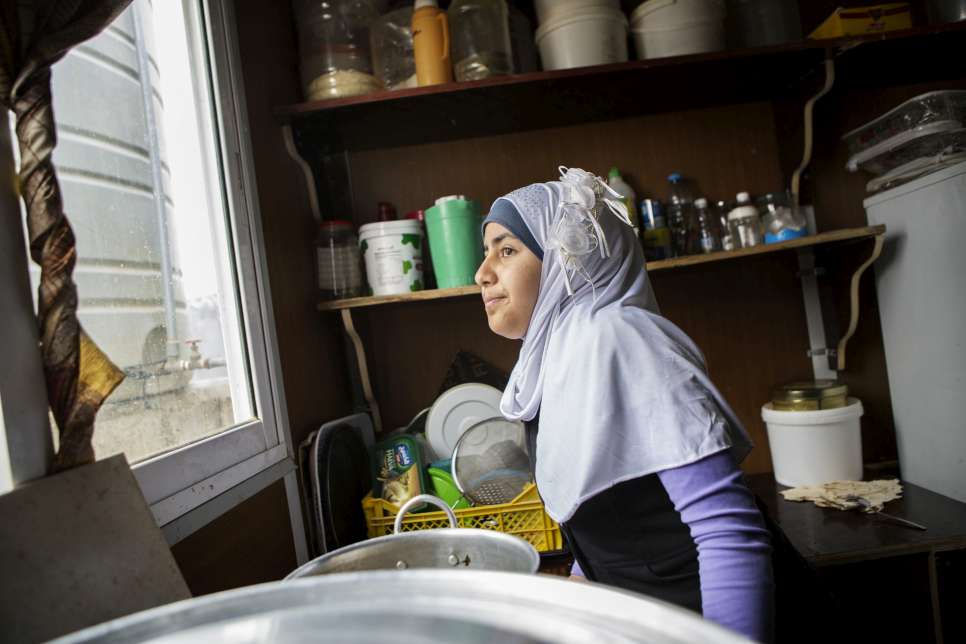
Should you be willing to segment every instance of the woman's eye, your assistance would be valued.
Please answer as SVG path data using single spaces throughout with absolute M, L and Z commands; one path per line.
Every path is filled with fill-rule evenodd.
M 508 257 L 512 255 L 516 252 L 513 248 L 505 246 L 500 249 L 500 255 L 503 257 Z

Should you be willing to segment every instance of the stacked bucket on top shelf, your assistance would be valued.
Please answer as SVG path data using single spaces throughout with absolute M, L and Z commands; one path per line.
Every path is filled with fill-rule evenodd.
M 631 29 L 639 59 L 645 59 L 692 54 L 721 50 L 725 48 L 725 0 L 649 0 L 638 7 L 631 16 Z
M 535 37 L 544 69 L 551 70 L 624 62 L 628 60 L 627 39 L 627 20 L 621 10 L 619 0 L 535 0 L 535 7 L 539 24 Z

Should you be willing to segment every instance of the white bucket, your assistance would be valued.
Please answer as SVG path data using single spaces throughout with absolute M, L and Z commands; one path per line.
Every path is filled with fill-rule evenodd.
M 374 295 L 388 295 L 403 294 L 423 289 L 423 271 L 422 248 L 424 242 L 421 226 L 419 220 L 401 220 L 368 224 L 360 227 L 359 232 L 360 245 L 365 264 L 367 277 Z
M 627 18 L 618 10 L 596 9 L 578 13 L 565 15 L 542 24 L 537 30 L 535 38 L 545 70 L 563 69 L 628 61 L 627 42 Z
M 631 27 L 638 58 L 644 59 L 693 54 L 725 49 L 724 5 L 721 0 L 650 0 L 636 8 L 631 17 Z
M 774 410 L 770 402 L 762 407 L 762 417 L 766 424 L 776 481 L 780 484 L 793 487 L 819 484 L 836 480 L 862 480 L 863 470 L 860 423 L 864 408 L 858 399 L 849 398 L 847 407 L 823 410 L 801 411 Z
M 534 3 L 538 24 L 542 24 L 548 21 L 558 19 L 567 14 L 572 14 L 580 12 L 585 12 L 590 9 L 605 9 L 620 10 L 620 0 L 534 0 Z

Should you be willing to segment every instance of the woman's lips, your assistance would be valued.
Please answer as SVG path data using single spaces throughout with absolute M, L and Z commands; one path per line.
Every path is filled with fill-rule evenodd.
M 497 306 L 502 303 L 506 300 L 506 296 L 495 296 L 491 297 L 484 297 L 484 305 L 487 310 Z

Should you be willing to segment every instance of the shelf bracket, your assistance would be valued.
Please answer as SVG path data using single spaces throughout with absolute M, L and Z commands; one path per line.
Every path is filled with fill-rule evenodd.
M 342 321 L 346 333 L 352 343 L 358 368 L 359 375 L 363 390 L 363 394 L 368 405 L 372 418 L 375 431 L 377 435 L 382 432 L 381 414 L 373 393 L 364 347 L 361 338 L 356 330 L 350 309 L 342 309 L 341 314 Z
M 821 299 L 818 285 L 817 276 L 824 274 L 824 269 L 815 265 L 815 255 L 812 248 L 801 248 L 797 252 L 799 269 L 797 275 L 801 282 L 802 294 L 806 317 L 806 322 L 809 339 L 809 348 L 807 354 L 812 363 L 813 376 L 816 380 L 837 378 L 837 372 L 831 368 L 830 354 L 835 352 L 827 349 L 826 331 Z
M 859 266 L 853 274 L 851 280 L 849 294 L 849 309 L 850 313 L 848 330 L 839 341 L 836 352 L 838 371 L 844 370 L 846 365 L 845 356 L 846 345 L 856 331 L 859 314 L 859 287 L 861 278 L 866 269 L 880 256 L 886 235 L 882 233 L 875 236 L 873 248 L 869 258 Z
M 318 196 L 314 174 L 310 166 L 299 152 L 294 139 L 293 131 L 291 125 L 284 125 L 282 129 L 285 148 L 289 155 L 296 163 L 302 171 L 308 193 L 312 213 L 317 222 L 322 220 Z

